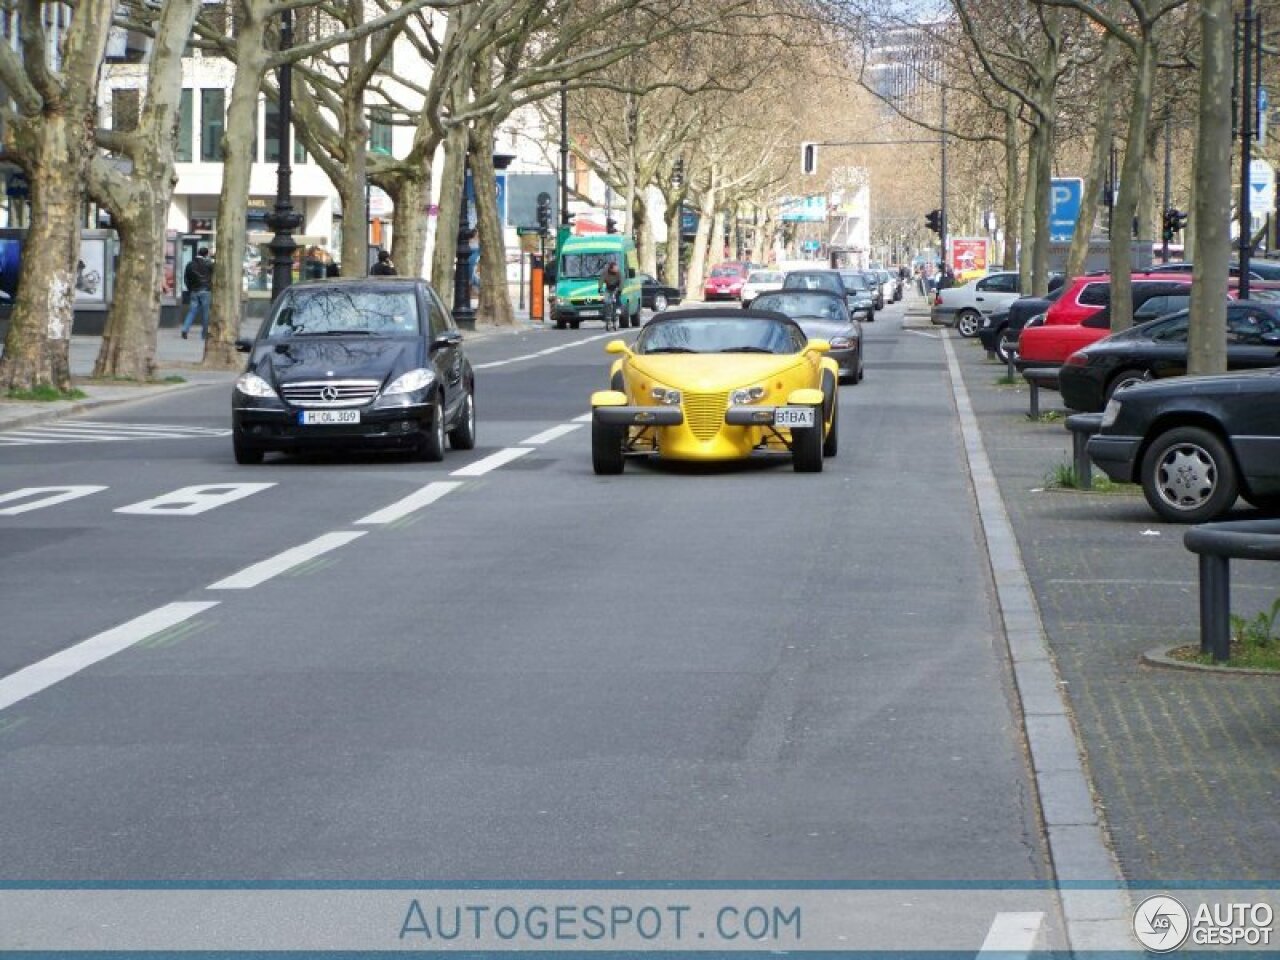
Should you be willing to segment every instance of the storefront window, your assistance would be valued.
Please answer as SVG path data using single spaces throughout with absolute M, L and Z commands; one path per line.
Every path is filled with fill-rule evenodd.
M 205 162 L 219 162 L 223 161 L 222 140 L 225 118 L 225 89 L 201 89 L 201 160 Z

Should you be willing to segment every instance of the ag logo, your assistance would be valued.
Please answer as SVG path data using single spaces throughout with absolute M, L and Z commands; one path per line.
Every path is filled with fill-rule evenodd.
M 1140 943 L 1149 951 L 1156 953 L 1165 953 L 1175 950 L 1183 944 L 1189 932 L 1190 918 L 1186 909 L 1177 899 L 1163 895 L 1148 897 L 1136 909 L 1133 921 L 1134 933 Z

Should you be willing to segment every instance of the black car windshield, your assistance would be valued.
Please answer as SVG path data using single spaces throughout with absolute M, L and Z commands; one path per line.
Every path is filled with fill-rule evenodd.
M 265 334 L 273 339 L 309 336 L 369 335 L 376 336 L 419 335 L 420 327 L 415 292 L 410 288 L 380 290 L 336 286 L 289 290 Z
M 596 279 L 609 264 L 617 262 L 617 255 L 611 252 L 582 252 L 565 254 L 562 260 L 561 276 L 566 279 Z
M 863 275 L 858 273 L 842 273 L 840 274 L 843 284 L 848 292 L 861 292 L 869 290 L 869 284 Z
M 792 318 L 807 317 L 833 321 L 845 320 L 845 313 L 839 300 L 823 294 L 798 291 L 782 293 L 766 293 L 757 298 L 753 303 L 753 308 L 776 312 Z
M 780 320 L 756 317 L 731 318 L 727 317 L 688 318 L 652 322 L 645 327 L 635 344 L 635 353 L 642 354 L 684 353 L 702 354 L 736 352 L 760 352 L 774 354 L 791 354 L 801 351 L 807 342 L 803 332 L 791 323 Z

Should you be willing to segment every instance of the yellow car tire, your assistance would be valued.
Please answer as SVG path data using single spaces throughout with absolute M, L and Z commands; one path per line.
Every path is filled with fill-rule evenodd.
M 623 472 L 625 461 L 622 448 L 626 429 L 593 420 L 592 427 L 592 461 L 594 473 L 598 475 L 617 475 Z
M 792 429 L 792 445 L 793 467 L 795 472 L 821 472 L 823 468 L 823 431 L 822 410 L 819 405 L 815 410 L 815 426 L 811 428 Z

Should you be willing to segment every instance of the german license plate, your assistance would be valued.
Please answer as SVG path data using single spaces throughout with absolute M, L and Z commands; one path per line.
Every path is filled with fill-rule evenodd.
M 600 310 L 588 309 L 586 310 L 580 310 L 578 314 L 582 317 L 597 317 L 601 315 Z
M 360 410 L 305 410 L 298 414 L 300 425 L 344 425 L 359 424 L 361 420 Z
M 811 428 L 815 425 L 814 408 L 806 406 L 787 406 L 775 408 L 775 426 L 789 428 Z

